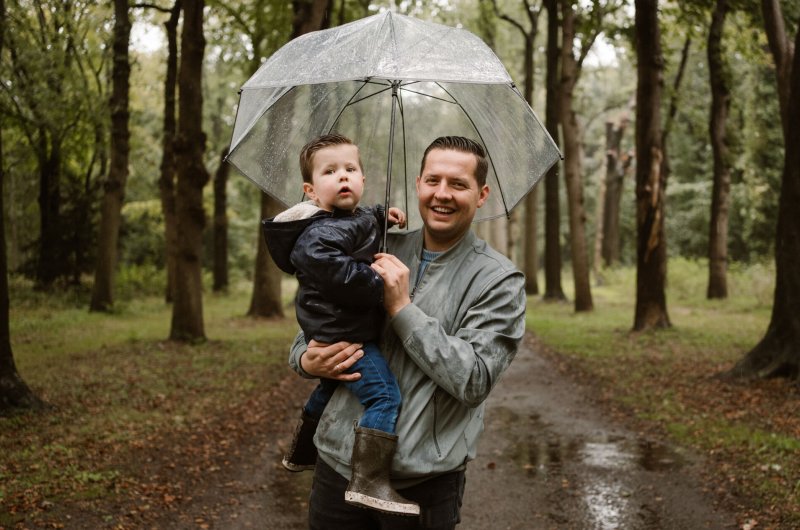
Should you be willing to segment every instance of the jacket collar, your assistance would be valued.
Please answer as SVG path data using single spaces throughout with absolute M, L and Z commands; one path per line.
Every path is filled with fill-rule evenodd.
M 470 228 L 460 240 L 447 250 L 443 252 L 440 256 L 436 258 L 435 262 L 440 263 L 447 262 L 461 257 L 472 247 L 477 238 L 474 232 Z M 418 240 L 416 244 L 416 252 L 415 254 L 418 260 L 422 253 L 424 238 L 423 229 L 420 229 L 417 234 Z

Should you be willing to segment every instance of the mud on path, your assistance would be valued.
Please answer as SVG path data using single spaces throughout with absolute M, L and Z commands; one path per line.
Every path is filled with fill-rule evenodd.
M 539 349 L 533 337 L 528 336 L 515 361 L 490 397 L 486 413 L 486 429 L 480 440 L 477 459 L 469 464 L 461 530 L 610 529 L 720 529 L 737 528 L 735 516 L 717 506 L 699 478 L 702 461 L 685 452 L 640 435 L 612 421 L 594 401 L 590 392 L 559 371 L 549 356 L 533 353 Z M 280 456 L 288 444 L 298 410 L 314 383 L 289 376 L 270 399 L 284 402 L 283 412 L 268 416 L 239 450 L 239 455 L 207 481 L 197 484 L 191 500 L 153 523 L 153 528 L 304 529 L 311 473 L 290 474 L 279 465 Z

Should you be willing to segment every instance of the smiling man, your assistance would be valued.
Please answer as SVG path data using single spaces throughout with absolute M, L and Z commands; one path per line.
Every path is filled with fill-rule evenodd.
M 484 402 L 515 355 L 525 328 L 524 276 L 507 258 L 496 252 L 469 229 L 478 208 L 483 206 L 490 192 L 486 182 L 488 164 L 481 144 L 464 137 L 439 137 L 426 149 L 416 185 L 423 228 L 412 233 L 391 235 L 388 246 L 394 254 L 378 254 L 372 266 L 384 282 L 384 304 L 389 318 L 379 345 L 397 379 L 403 402 L 396 426 L 399 442 L 392 466 L 392 485 L 406 498 L 420 504 L 420 517 L 402 517 L 359 509 L 344 503 L 344 492 L 352 472 L 350 456 L 355 437 L 352 425 L 361 413 L 362 407 L 348 392 L 337 390 L 319 422 L 315 442 L 319 453 L 309 505 L 309 526 L 313 529 L 452 529 L 458 524 L 465 483 L 466 464 L 476 456 L 478 438 L 483 428 Z M 348 381 L 359 376 L 345 371 L 362 356 L 360 344 L 307 342 L 300 332 L 290 354 L 290 365 L 300 374 Z

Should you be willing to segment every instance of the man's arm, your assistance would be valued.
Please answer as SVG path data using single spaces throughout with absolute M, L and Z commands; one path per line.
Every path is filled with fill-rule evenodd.
M 429 316 L 412 303 L 406 306 L 392 318 L 391 323 L 407 353 L 424 372 L 449 394 L 468 406 L 474 407 L 485 400 L 503 372 L 513 360 L 525 330 L 525 307 L 524 276 L 519 272 L 505 276 L 490 284 L 467 312 L 454 335 L 448 335 L 437 319 Z
M 448 393 L 469 406 L 475 406 L 484 401 L 503 371 L 508 367 L 516 352 L 525 330 L 525 309 L 524 276 L 518 271 L 498 273 L 497 277 L 488 281 L 483 291 L 468 310 L 454 336 L 448 335 L 437 319 L 430 317 L 410 301 L 408 287 L 409 270 L 394 256 L 380 253 L 372 267 L 384 278 L 384 302 L 393 327 L 408 354 L 423 371 Z
M 342 342 L 332 344 L 320 343 L 312 339 L 307 346 L 303 332 L 299 331 L 290 350 L 289 359 L 289 366 L 303 377 L 310 378 L 319 377 L 344 381 L 354 381 L 360 379 L 360 373 L 343 373 L 363 356 L 362 344 Z

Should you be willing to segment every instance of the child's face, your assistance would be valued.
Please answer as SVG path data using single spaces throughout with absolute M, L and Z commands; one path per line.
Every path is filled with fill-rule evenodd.
M 331 211 L 335 208 L 346 210 L 353 210 L 358 204 L 363 193 L 364 183 L 365 178 L 361 170 L 358 147 L 350 144 L 341 144 L 323 148 L 316 152 L 313 157 L 312 183 L 303 183 L 304 193 L 322 209 Z

